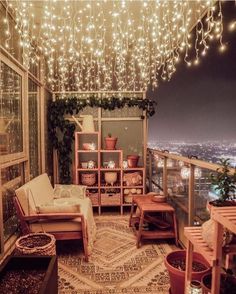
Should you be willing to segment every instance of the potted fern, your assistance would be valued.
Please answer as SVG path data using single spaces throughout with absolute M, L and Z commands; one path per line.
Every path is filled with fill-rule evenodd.
M 117 141 L 117 137 L 112 137 L 112 134 L 110 133 L 109 132 L 107 137 L 105 137 L 105 142 L 106 150 L 114 150 L 116 146 Z
M 212 184 L 215 186 L 215 190 L 219 192 L 219 198 L 215 200 L 210 202 L 211 205 L 216 206 L 228 206 L 235 205 L 236 203 L 235 198 L 236 200 L 236 168 L 234 172 L 235 173 L 229 172 L 233 169 L 230 166 L 229 159 L 221 159 L 219 163 L 223 166 L 222 167 L 217 169 L 217 174 L 212 174 L 210 175 Z

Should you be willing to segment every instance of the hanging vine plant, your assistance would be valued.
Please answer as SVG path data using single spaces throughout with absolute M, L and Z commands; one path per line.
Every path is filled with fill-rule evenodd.
M 80 99 L 76 97 L 66 98 L 68 99 L 59 99 L 50 103 L 48 111 L 49 130 L 49 134 L 53 147 L 58 151 L 59 171 L 60 183 L 68 184 L 71 183 L 71 179 L 70 168 L 72 162 L 71 158 L 73 139 L 74 141 L 75 124 L 71 124 L 69 120 L 64 117 L 66 115 L 73 115 L 77 114 L 81 111 L 87 106 L 94 107 L 100 107 L 105 110 L 113 110 L 117 108 L 122 108 L 126 106 L 131 107 L 137 107 L 147 112 L 147 117 L 153 116 L 155 114 L 155 110 L 156 102 L 152 100 L 148 99 L 136 98 L 125 98 L 127 97 L 120 98 L 116 97 L 106 98 L 98 98 L 94 96 L 84 99 Z

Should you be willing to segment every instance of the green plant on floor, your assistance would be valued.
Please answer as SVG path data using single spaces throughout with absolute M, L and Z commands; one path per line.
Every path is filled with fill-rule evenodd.
M 233 271 L 231 269 L 227 269 L 223 268 L 225 274 L 221 276 L 222 289 L 222 294 L 228 294 L 235 293 L 236 277 L 234 275 Z
M 81 111 L 87 106 L 92 107 L 99 107 L 105 110 L 113 110 L 117 108 L 122 108 L 126 106 L 131 107 L 137 107 L 147 112 L 147 117 L 153 116 L 155 114 L 155 110 L 156 102 L 149 99 L 148 98 L 144 99 L 140 98 L 120 97 L 100 98 L 93 96 L 86 99 L 80 99 L 77 97 L 73 97 L 65 99 L 58 99 L 54 101 L 49 105 L 48 112 L 48 124 L 49 136 L 53 146 L 58 152 L 59 174 L 60 182 L 66 184 L 71 183 L 71 175 L 70 168 L 72 161 L 71 157 L 73 140 L 74 140 L 74 135 L 75 127 L 74 123 L 70 123 L 70 121 L 63 116 L 67 115 L 73 115 L 77 114 Z
M 233 168 L 230 167 L 230 163 L 229 159 L 221 159 L 219 163 L 221 164 L 221 168 L 218 168 L 216 174 L 211 173 L 210 177 L 213 185 L 215 185 L 215 190 L 219 191 L 219 198 L 215 202 L 220 204 L 223 203 L 228 200 L 232 200 L 236 198 L 236 169 L 233 174 L 229 171 Z

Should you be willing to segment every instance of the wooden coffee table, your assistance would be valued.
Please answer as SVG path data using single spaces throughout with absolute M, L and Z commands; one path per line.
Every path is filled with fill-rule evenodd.
M 171 238 L 175 239 L 175 244 L 178 245 L 178 241 L 177 226 L 176 220 L 175 211 L 173 207 L 167 203 L 159 203 L 152 201 L 152 196 L 142 195 L 137 196 L 133 196 L 129 224 L 129 226 L 134 226 L 135 223 L 138 223 L 138 230 L 135 229 L 137 238 L 137 242 L 136 245 L 138 249 L 142 239 L 167 239 Z M 168 228 L 156 229 L 152 231 L 147 231 L 143 230 L 143 225 L 146 218 L 150 222 L 153 218 L 153 223 L 156 223 L 154 218 L 148 215 L 154 213 L 159 213 L 162 217 L 164 221 L 168 214 L 170 219 L 171 217 L 171 222 Z M 140 211 L 140 216 L 133 216 L 135 209 L 136 204 Z M 163 227 L 166 222 L 163 221 Z

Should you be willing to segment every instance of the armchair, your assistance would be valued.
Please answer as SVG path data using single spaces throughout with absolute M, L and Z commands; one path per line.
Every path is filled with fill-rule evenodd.
M 16 195 L 14 198 L 14 202 L 23 234 L 27 234 L 31 232 L 35 232 L 44 231 L 53 234 L 57 240 L 82 239 L 84 248 L 85 260 L 88 261 L 88 257 L 92 249 L 94 238 L 95 240 L 96 228 L 93 216 L 92 207 L 90 199 L 86 197 L 85 193 L 86 187 L 73 185 L 67 186 L 63 186 L 57 185 L 54 191 L 47 174 L 42 174 L 27 183 L 15 191 Z M 58 190 L 62 190 L 64 193 L 58 193 Z

